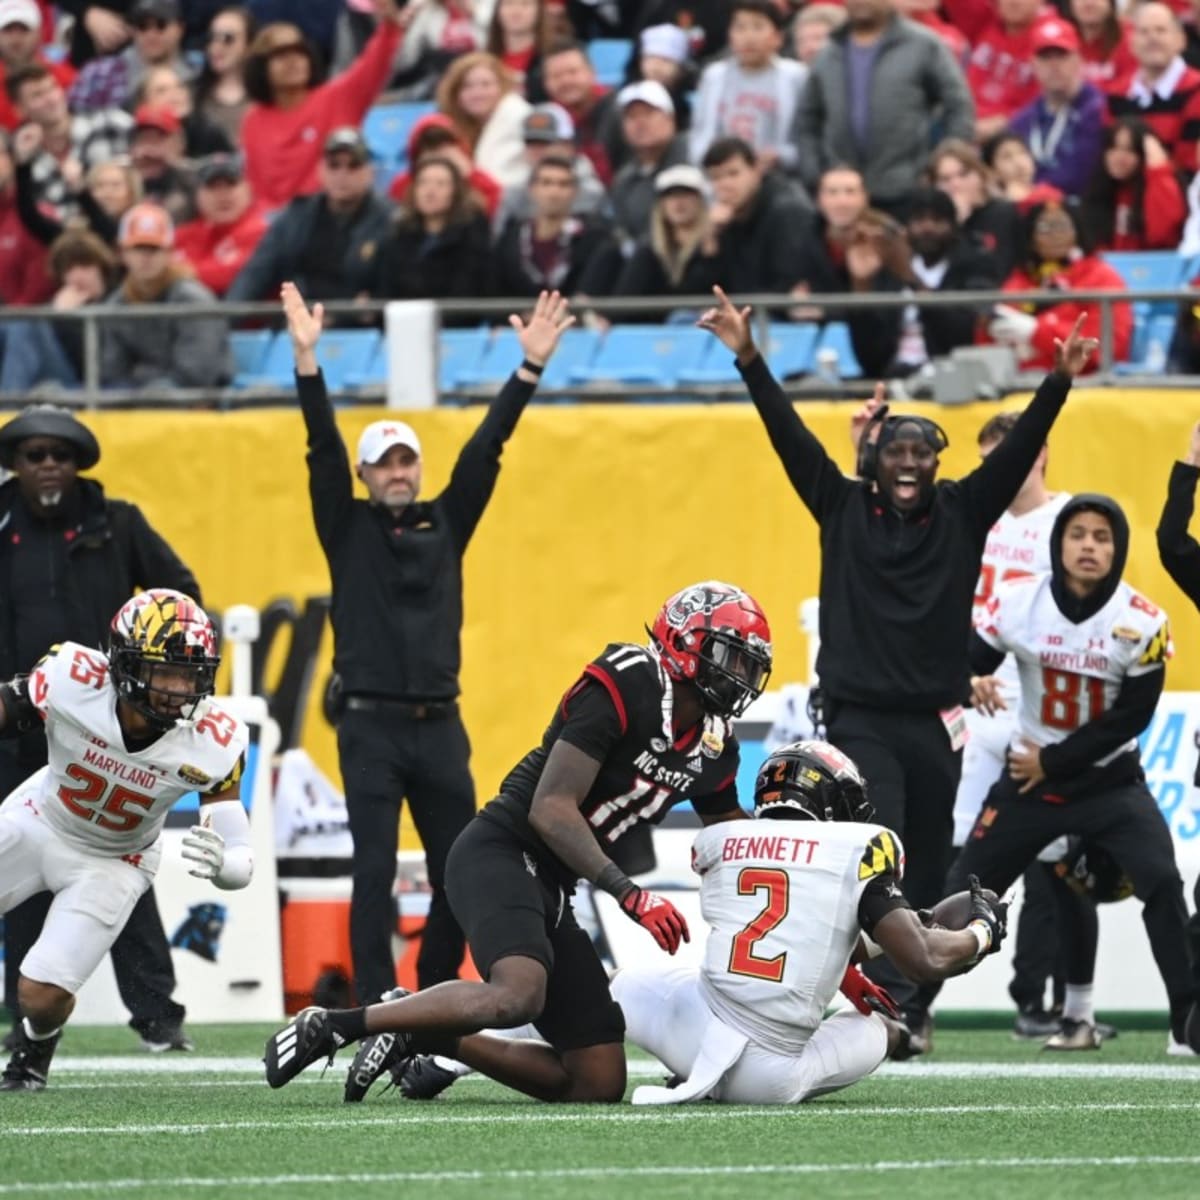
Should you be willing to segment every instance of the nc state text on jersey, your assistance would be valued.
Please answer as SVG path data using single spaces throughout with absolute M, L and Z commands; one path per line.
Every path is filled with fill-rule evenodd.
M 636 758 L 634 764 L 636 769 L 644 778 L 653 783 L 663 785 L 678 793 L 687 792 L 698 776 L 684 770 L 675 770 L 660 766 L 657 758 L 647 751 L 643 751 Z
M 727 837 L 722 845 L 721 861 L 732 861 L 749 859 L 808 864 L 812 862 L 813 855 L 819 844 L 819 840 L 785 836 L 754 836 L 750 837 Z

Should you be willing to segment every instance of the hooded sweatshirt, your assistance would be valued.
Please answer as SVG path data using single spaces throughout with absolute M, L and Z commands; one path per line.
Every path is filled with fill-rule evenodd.
M 465 141 L 459 136 L 451 119 L 443 113 L 433 113 L 420 118 L 414 123 L 407 142 L 407 158 L 411 168 L 395 175 L 389 187 L 388 195 L 391 200 L 398 202 L 403 199 L 411 183 L 412 171 L 420 141 L 425 132 L 432 128 L 439 128 L 455 134 L 458 147 L 470 159 L 472 151 Z M 476 194 L 490 221 L 494 217 L 503 193 L 503 186 L 490 174 L 474 165 L 466 180 L 467 186 Z

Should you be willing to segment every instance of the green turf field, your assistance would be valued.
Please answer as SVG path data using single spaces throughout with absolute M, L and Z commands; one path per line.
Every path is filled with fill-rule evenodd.
M 340 1104 L 344 1063 L 320 1077 L 316 1067 L 279 1093 L 268 1090 L 256 1065 L 268 1028 L 197 1026 L 195 1055 L 148 1055 L 127 1030 L 69 1029 L 44 1094 L 0 1094 L 0 1197 L 298 1198 L 338 1200 L 429 1195 L 436 1200 L 602 1196 L 672 1198 L 787 1196 L 854 1198 L 1003 1197 L 1055 1200 L 1200 1198 L 1200 1062 L 1166 1058 L 1164 1032 L 1126 1032 L 1095 1054 L 1051 1056 L 1000 1031 L 939 1030 L 933 1057 L 909 1064 L 887 1064 L 879 1074 L 849 1091 L 796 1109 L 740 1108 L 705 1104 L 679 1109 L 552 1107 L 518 1099 L 485 1080 L 465 1079 L 438 1101 L 422 1105 L 375 1092 L 359 1107 Z M 631 1085 L 659 1075 L 652 1062 L 633 1059 Z

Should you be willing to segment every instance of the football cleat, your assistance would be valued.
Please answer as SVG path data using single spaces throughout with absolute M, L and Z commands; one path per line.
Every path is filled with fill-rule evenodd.
M 346 1103 L 361 1102 L 375 1081 L 384 1073 L 398 1069 L 412 1055 L 411 1035 L 388 1031 L 367 1037 L 361 1041 L 347 1075 L 343 1098 Z M 407 989 L 398 987 L 380 995 L 380 1003 L 389 1002 L 410 994 Z
M 1192 1050 L 1188 1043 L 1176 1040 L 1174 1036 L 1169 1034 L 1167 1048 L 1166 1052 L 1168 1057 L 1185 1057 L 1192 1058 L 1197 1057 L 1197 1051 Z
M 1200 1054 L 1200 1000 L 1195 1000 L 1192 1004 L 1185 1022 L 1185 1044 L 1196 1054 Z
M 61 1032 L 43 1040 L 29 1039 L 19 1024 L 14 1030 L 17 1035 L 17 1045 L 0 1078 L 0 1091 L 40 1091 L 45 1089 L 50 1065 L 56 1048 L 61 1038 Z
M 331 1066 L 335 1053 L 344 1043 L 344 1039 L 331 1028 L 328 1009 L 309 1007 L 300 1011 L 290 1024 L 267 1040 L 264 1056 L 267 1082 L 273 1089 L 284 1086 L 309 1065 L 325 1057 Z
M 904 1061 L 931 1052 L 933 1047 L 933 1017 L 927 1012 L 909 1016 L 904 1023 L 897 1022 L 900 1032 L 900 1040 L 889 1056 L 895 1061 Z
M 1094 1023 L 1064 1017 L 1060 1031 L 1049 1038 L 1044 1044 L 1042 1049 L 1052 1051 L 1086 1051 L 1099 1049 L 1101 1045 L 1101 1037 Z
M 1039 1006 L 1031 1008 L 1021 1008 L 1015 1020 L 1013 1030 L 1013 1038 L 1023 1040 L 1043 1040 L 1061 1031 L 1061 1017 Z
M 143 1047 L 154 1054 L 168 1051 L 191 1052 L 195 1049 L 194 1043 L 179 1023 L 172 1023 L 170 1024 L 155 1024 L 139 1031 Z
M 439 1064 L 433 1055 L 417 1055 L 408 1059 L 392 1070 L 393 1082 L 405 1098 L 412 1100 L 433 1100 L 460 1078 L 460 1074 Z

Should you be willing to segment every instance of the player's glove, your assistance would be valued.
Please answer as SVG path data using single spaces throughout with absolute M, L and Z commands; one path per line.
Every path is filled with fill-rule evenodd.
M 685 918 L 670 901 L 659 895 L 635 885 L 619 899 L 620 906 L 627 915 L 650 932 L 661 948 L 673 955 L 677 950 L 681 941 L 691 941 Z
M 855 965 L 849 965 L 838 988 L 861 1014 L 869 1015 L 873 1012 L 895 1019 L 901 1019 L 901 1011 L 889 992 L 868 979 Z
M 971 914 L 967 927 L 978 924 L 986 929 L 989 940 L 988 945 L 979 957 L 998 951 L 1006 935 L 1008 906 L 1007 902 L 999 900 L 993 902 L 989 900 L 977 876 L 973 875 L 967 877 L 971 895 Z
M 224 863 L 224 838 L 214 830 L 202 825 L 193 825 L 182 841 L 182 854 L 184 858 L 195 864 L 188 872 L 191 876 L 201 879 L 212 880 L 219 874 Z

